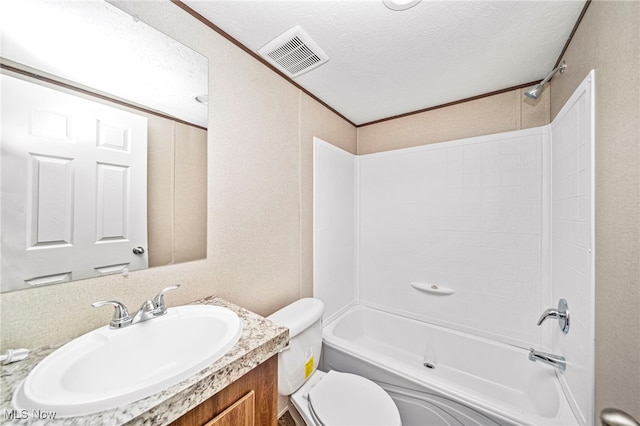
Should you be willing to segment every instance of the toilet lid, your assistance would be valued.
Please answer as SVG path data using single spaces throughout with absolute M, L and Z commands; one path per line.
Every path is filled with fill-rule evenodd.
M 308 395 L 309 405 L 316 418 L 325 426 L 342 425 L 358 426 L 356 425 L 368 426 L 381 425 L 388 426 L 401 424 L 399 412 L 391 397 L 379 386 L 366 378 L 352 374 L 330 371 L 311 390 Z

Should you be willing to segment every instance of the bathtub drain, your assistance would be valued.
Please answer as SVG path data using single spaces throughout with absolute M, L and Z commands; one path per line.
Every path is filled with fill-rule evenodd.
M 436 365 L 426 362 L 422 364 L 424 365 L 423 366 L 428 368 L 430 369 L 434 369 Z

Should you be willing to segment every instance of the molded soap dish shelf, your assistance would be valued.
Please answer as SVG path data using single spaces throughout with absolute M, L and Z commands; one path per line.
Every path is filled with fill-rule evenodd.
M 411 282 L 411 286 L 419 291 L 435 295 L 450 295 L 455 293 L 455 290 L 450 288 L 440 286 L 433 284 L 422 283 L 416 282 Z

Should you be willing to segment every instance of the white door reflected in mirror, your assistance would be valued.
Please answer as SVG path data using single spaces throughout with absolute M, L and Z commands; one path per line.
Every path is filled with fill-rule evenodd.
M 2 232 L 3 246 L 1 291 L 7 291 L 116 273 L 149 267 L 146 253 L 134 254 L 133 247 L 147 247 L 147 118 L 11 77 L 2 75 L 2 154 L 1 183 L 5 206 L 2 210 Z

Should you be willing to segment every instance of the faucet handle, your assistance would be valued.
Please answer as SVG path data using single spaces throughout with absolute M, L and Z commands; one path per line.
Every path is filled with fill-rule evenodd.
M 568 333 L 570 325 L 570 316 L 566 299 L 560 299 L 558 303 L 558 308 L 556 309 L 552 308 L 546 309 L 540 317 L 537 323 L 538 326 L 542 324 L 547 318 L 557 318 L 561 330 L 564 334 Z
M 165 314 L 167 310 L 164 300 L 164 294 L 169 291 L 177 289 L 181 286 L 177 284 L 173 286 L 167 287 L 162 290 L 155 296 L 154 301 L 155 306 L 154 313 L 156 316 Z
M 109 325 L 109 327 L 115 329 L 125 327 L 131 324 L 132 320 L 127 309 L 125 305 L 117 301 L 101 301 L 90 304 L 94 308 L 108 305 L 114 306 L 114 313 Z
M 542 324 L 547 318 L 557 318 L 559 317 L 559 313 L 557 309 L 553 308 L 547 308 L 542 314 L 538 320 L 537 323 L 538 326 Z

